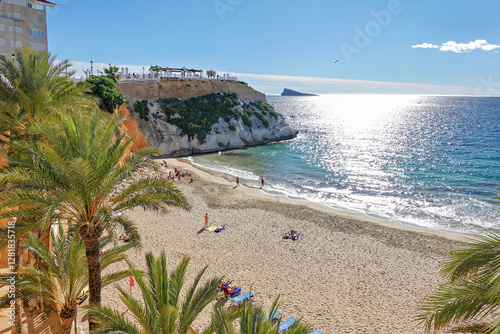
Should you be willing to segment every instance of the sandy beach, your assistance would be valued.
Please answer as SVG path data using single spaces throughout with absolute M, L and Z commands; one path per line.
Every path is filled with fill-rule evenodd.
M 226 276 L 247 291 L 251 289 L 255 296 L 254 300 L 268 308 L 279 293 L 283 320 L 291 316 L 300 317 L 324 333 L 423 333 L 422 327 L 415 321 L 418 304 L 440 283 L 439 261 L 451 250 L 459 236 L 442 232 L 427 230 L 371 218 L 360 214 L 337 211 L 324 206 L 274 195 L 270 195 L 259 189 L 245 187 L 201 171 L 182 160 L 168 159 L 168 169 L 161 167 L 166 176 L 175 167 L 193 174 L 194 183 L 189 183 L 190 176 L 175 183 L 189 200 L 192 210 L 171 209 L 165 214 L 137 210 L 124 213 L 136 223 L 142 239 L 142 248 L 129 251 L 130 261 L 144 268 L 144 254 L 150 250 L 157 255 L 164 247 L 171 268 L 177 265 L 182 257 L 191 256 L 186 282 L 190 284 L 197 272 L 207 265 L 206 279 L 216 276 Z M 103 290 L 103 304 L 124 311 L 115 288 L 109 286 Z M 203 226 L 206 212 L 209 217 L 209 225 L 225 225 L 227 229 L 220 233 L 206 231 L 198 233 Z M 195 329 L 200 330 L 209 323 L 211 308 L 207 308 L 195 324 Z M 292 228 L 302 234 L 298 241 L 284 240 L 280 237 Z M 133 293 L 139 295 L 138 287 L 133 287 Z

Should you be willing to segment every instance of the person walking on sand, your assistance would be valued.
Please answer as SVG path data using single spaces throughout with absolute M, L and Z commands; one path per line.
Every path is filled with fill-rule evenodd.
M 205 218 L 205 229 L 209 228 L 208 227 L 208 213 L 206 213 Z
M 265 179 L 261 178 L 261 184 L 262 184 L 261 188 L 265 187 L 264 186 L 264 180 Z
M 239 177 L 237 177 L 236 180 L 236 187 L 240 186 L 239 185 Z

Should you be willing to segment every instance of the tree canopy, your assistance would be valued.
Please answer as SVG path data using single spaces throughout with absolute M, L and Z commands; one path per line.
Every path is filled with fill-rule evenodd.
M 91 76 L 85 81 L 90 85 L 90 89 L 91 93 L 100 99 L 99 106 L 104 110 L 110 113 L 114 113 L 115 109 L 127 101 L 124 96 L 121 92 L 117 91 L 115 81 L 111 78 L 107 76 Z

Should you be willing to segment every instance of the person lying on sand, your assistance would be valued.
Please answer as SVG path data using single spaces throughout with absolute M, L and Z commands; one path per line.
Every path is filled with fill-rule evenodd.
M 298 240 L 299 236 L 299 235 L 295 230 L 291 230 L 291 232 L 289 233 L 285 233 L 282 238 L 285 239 L 287 239 Z
M 226 286 L 222 286 L 221 290 L 222 289 L 224 293 L 224 295 L 228 295 L 234 293 L 236 289 L 240 289 L 241 291 L 241 287 L 239 286 L 234 286 L 229 288 Z
M 228 280 L 221 281 L 219 284 L 219 289 L 222 289 L 223 286 L 227 286 L 226 287 L 230 285 L 232 282 L 232 280 L 226 279 Z

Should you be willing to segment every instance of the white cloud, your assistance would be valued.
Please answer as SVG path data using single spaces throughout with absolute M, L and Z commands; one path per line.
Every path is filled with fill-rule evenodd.
M 491 51 L 500 48 L 500 45 L 493 44 L 489 44 L 486 40 L 481 40 L 477 40 L 468 42 L 469 43 L 458 43 L 454 41 L 449 41 L 440 45 L 436 45 L 428 43 L 424 43 L 412 46 L 412 48 L 439 48 L 440 51 L 449 52 L 462 53 L 469 52 L 474 50 L 478 50 Z
M 439 46 L 437 45 L 435 45 L 427 43 L 421 43 L 423 44 L 413 45 L 412 48 L 439 48 Z

